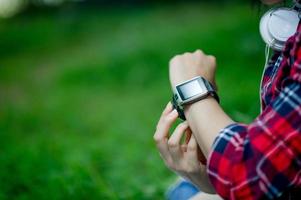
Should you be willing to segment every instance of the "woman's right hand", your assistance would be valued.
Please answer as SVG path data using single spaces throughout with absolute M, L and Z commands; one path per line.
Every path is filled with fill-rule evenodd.
M 184 178 L 189 180 L 197 186 L 203 191 L 209 193 L 216 193 L 209 181 L 206 171 L 206 166 L 201 163 L 199 159 L 200 157 L 198 145 L 191 131 L 187 122 L 180 123 L 176 128 L 169 138 L 169 131 L 171 127 L 175 122 L 178 116 L 177 110 L 173 110 L 171 103 L 168 103 L 159 120 L 156 131 L 154 135 L 154 139 L 161 156 L 168 168 L 169 168 Z M 186 132 L 186 142 L 183 144 L 181 144 L 181 140 Z

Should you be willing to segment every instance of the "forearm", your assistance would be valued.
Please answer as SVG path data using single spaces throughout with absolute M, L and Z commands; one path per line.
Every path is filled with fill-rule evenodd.
M 212 145 L 220 130 L 235 122 L 223 111 L 223 110 L 215 99 L 210 97 L 197 102 L 190 105 L 185 108 L 185 115 L 191 129 L 195 137 L 205 156 L 207 158 L 210 151 Z

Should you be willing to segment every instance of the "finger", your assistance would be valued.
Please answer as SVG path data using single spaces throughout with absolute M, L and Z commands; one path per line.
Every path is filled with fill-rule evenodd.
M 170 154 L 174 162 L 174 163 L 178 163 L 180 161 L 183 154 L 181 147 L 181 138 L 182 138 L 184 134 L 186 129 L 188 128 L 188 124 L 187 122 L 183 122 L 177 126 L 175 130 L 171 136 L 168 141 L 168 146 Z
M 168 166 L 171 162 L 172 164 L 172 158 L 169 151 L 168 146 L 168 139 L 167 138 L 163 139 L 159 144 L 158 142 L 156 145 L 159 151 L 161 157 Z
M 168 149 L 167 142 L 168 138 L 169 130 L 176 119 L 178 115 L 176 110 L 161 118 L 158 123 L 156 132 L 154 135 L 154 139 L 156 143 L 156 145 L 162 157 L 165 161 L 165 162 L 170 161 L 171 157 Z
M 160 155 L 165 162 L 166 163 L 170 162 L 172 160 L 171 156 L 169 152 L 168 145 L 167 146 L 168 139 L 169 138 L 165 137 L 160 139 L 154 139 L 156 140 L 156 144 L 157 148 L 159 151 Z
M 168 136 L 169 130 L 174 122 L 175 122 L 178 116 L 178 112 L 174 109 L 174 110 L 166 115 L 162 116 L 159 121 L 157 125 L 157 129 L 155 134 L 154 137 L 154 138 L 156 142 L 160 142 L 161 139 L 169 137 Z
M 160 117 L 159 121 L 157 125 L 157 129 L 161 128 L 158 126 L 162 125 L 163 122 L 167 120 L 168 122 L 169 118 L 171 121 L 173 118 L 173 117 L 176 113 L 174 112 L 176 112 L 175 108 L 174 110 L 171 102 L 168 102 L 168 103 L 162 113 Z M 171 117 L 172 119 L 170 119 Z
M 212 55 L 208 55 L 207 57 L 212 63 L 216 63 L 216 57 Z
M 186 144 L 188 144 L 192 134 L 192 132 L 190 128 L 189 127 L 186 131 L 185 145 Z
M 159 121 L 160 122 L 161 119 L 173 111 L 173 106 L 171 102 L 168 102 L 161 114 Z M 156 125 L 158 126 L 159 123 Z
M 168 103 L 163 111 L 161 116 L 164 116 L 171 112 L 173 109 L 172 103 L 170 102 L 168 102 Z
M 198 49 L 193 53 L 195 54 L 204 55 L 204 52 L 202 50 Z
M 176 127 L 176 128 L 171 136 L 170 135 L 169 144 L 172 146 L 176 145 L 178 146 L 180 145 L 181 139 L 186 131 L 189 127 L 187 122 L 186 121 L 181 123 Z
M 191 137 L 187 146 L 187 156 L 193 160 L 193 159 L 197 159 L 197 149 L 198 145 L 194 136 L 195 135 L 191 135 Z

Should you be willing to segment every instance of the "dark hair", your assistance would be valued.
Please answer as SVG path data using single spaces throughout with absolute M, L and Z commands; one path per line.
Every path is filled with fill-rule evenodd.
M 266 10 L 267 10 L 271 8 L 270 6 L 266 5 L 260 0 L 251 0 L 249 1 L 251 5 L 251 6 L 255 11 L 256 9 L 259 15 L 263 14 Z M 290 4 L 291 3 L 293 3 L 293 0 L 282 0 L 282 2 L 281 2 L 276 6 L 289 6 Z M 301 2 L 301 0 L 294 0 L 294 1 Z M 291 2 L 289 3 L 287 2 Z
M 254 4 L 261 4 L 261 1 L 259 0 L 251 0 L 251 3 Z M 286 0 L 283 0 L 283 3 L 286 3 Z M 300 2 L 300 0 L 297 0 L 295 1 Z
M 251 7 L 256 10 L 257 10 L 259 14 L 262 9 L 260 8 L 264 7 L 264 6 L 261 1 L 262 0 L 250 0 Z
M 254 5 L 263 3 L 260 1 L 262 0 L 251 0 L 251 3 Z

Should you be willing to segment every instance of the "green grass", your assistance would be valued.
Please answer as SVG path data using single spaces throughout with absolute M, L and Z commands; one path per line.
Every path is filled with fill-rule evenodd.
M 0 21 L 0 151 L 0 199 L 163 199 L 164 192 L 176 176 L 166 169 L 155 148 L 152 138 L 157 120 L 163 108 L 171 96 L 168 79 L 168 61 L 173 55 L 200 48 L 217 57 L 218 63 L 217 79 L 222 107 L 236 120 L 248 123 L 259 113 L 258 90 L 263 63 L 264 46 L 258 32 L 258 13 L 247 6 L 218 6 L 203 4 L 185 4 L 172 6 L 105 9 L 82 9 L 70 7 L 52 12 L 24 15 L 5 21 Z

